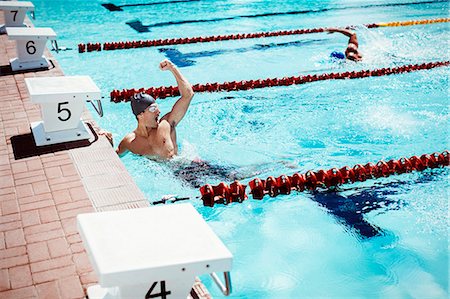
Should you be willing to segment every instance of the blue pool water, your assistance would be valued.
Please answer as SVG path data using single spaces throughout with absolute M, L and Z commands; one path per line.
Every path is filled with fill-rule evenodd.
M 363 63 L 333 63 L 328 58 L 331 51 L 343 49 L 348 39 L 340 35 L 316 34 L 78 54 L 77 43 L 184 37 L 364 24 L 382 22 L 448 17 L 448 1 L 419 4 L 409 1 L 319 1 L 199 1 L 173 4 L 122 8 L 121 12 L 110 12 L 100 5 L 105 1 L 34 0 L 37 18 L 35 26 L 50 26 L 57 32 L 59 45 L 75 49 L 54 54 L 67 75 L 91 75 L 107 99 L 111 90 L 176 84 L 173 77 L 157 68 L 159 61 L 167 57 L 179 61 L 181 70 L 192 84 L 387 67 L 413 63 L 448 60 L 449 24 L 369 29 L 358 27 L 357 31 L 364 59 Z M 198 199 L 190 200 L 234 255 L 232 298 L 447 298 L 449 281 L 448 182 L 449 168 L 390 177 L 385 179 L 344 186 L 341 192 L 294 193 L 290 195 L 211 208 L 203 207 Z M 302 85 L 225 93 L 196 94 L 187 114 L 177 129 L 182 158 L 188 160 L 196 157 L 231 168 L 249 181 L 256 172 L 260 178 L 356 164 L 442 151 L 449 148 L 448 67 L 393 76 L 353 80 L 325 81 Z M 194 197 L 200 194 L 173 173 L 173 162 L 161 163 L 129 154 L 121 159 L 150 202 L 169 194 Z M 137 125 L 128 104 L 114 104 L 104 101 L 105 117 L 97 120 L 101 126 L 112 132 L 116 143 Z M 140 21 L 150 32 L 140 33 L 125 23 Z M 176 99 L 159 100 L 163 113 L 168 112 Z M 243 17 L 278 12 L 309 11 L 302 14 Z M 205 282 L 215 298 L 222 296 L 205 277 Z M 202 177 L 203 182 L 215 184 L 224 179 L 213 177 Z M 115 5 L 147 2 L 140 0 L 116 0 Z M 175 24 L 160 23 L 208 20 Z M 409 2 L 409 5 L 386 5 Z

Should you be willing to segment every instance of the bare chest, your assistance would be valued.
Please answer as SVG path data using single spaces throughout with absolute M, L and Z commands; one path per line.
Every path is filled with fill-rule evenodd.
M 176 144 L 175 133 L 171 131 L 170 125 L 164 123 L 159 125 L 157 129 L 151 132 L 147 138 L 143 138 L 141 147 L 145 147 L 145 155 L 158 156 L 164 158 L 170 158 L 177 154 L 177 148 Z

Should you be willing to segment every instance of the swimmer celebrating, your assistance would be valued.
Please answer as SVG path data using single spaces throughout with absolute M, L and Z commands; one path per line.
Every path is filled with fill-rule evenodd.
M 175 76 L 181 96 L 174 105 L 169 113 L 165 114 L 159 121 L 160 110 L 154 98 L 147 94 L 142 93 L 134 95 L 131 99 L 131 105 L 132 111 L 136 118 L 138 123 L 137 128 L 132 132 L 126 135 L 120 143 L 116 151 L 117 154 L 122 155 L 128 151 L 140 155 L 151 156 L 162 159 L 169 159 L 178 154 L 178 147 L 176 139 L 176 127 L 186 113 L 194 94 L 191 84 L 187 80 L 180 72 L 174 64 L 168 60 L 163 60 L 159 66 L 162 71 L 169 70 Z
M 356 33 L 346 29 L 332 28 L 328 28 L 324 30 L 330 33 L 338 32 L 343 34 L 349 37 L 348 45 L 346 49 L 345 54 L 344 56 L 344 53 L 335 51 L 331 53 L 331 57 L 337 58 L 338 59 L 342 59 L 346 58 L 353 61 L 357 62 L 362 60 L 362 56 L 359 51 L 358 48 L 358 42 L 357 38 Z

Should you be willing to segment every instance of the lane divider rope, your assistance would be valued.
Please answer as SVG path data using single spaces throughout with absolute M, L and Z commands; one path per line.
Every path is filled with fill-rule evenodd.
M 429 168 L 435 168 L 449 166 L 450 158 L 448 149 L 441 153 L 425 154 L 419 157 L 415 156 L 408 158 L 403 157 L 397 160 L 390 160 L 386 162 L 382 160 L 375 164 L 369 163 L 363 165 L 357 164 L 351 168 L 347 166 L 340 168 L 332 168 L 328 170 L 309 171 L 304 174 L 296 173 L 290 176 L 284 174 L 278 177 L 269 176 L 266 180 L 256 178 L 249 182 L 250 192 L 247 196 L 246 189 L 247 185 L 243 185 L 238 181 L 233 182 L 229 186 L 223 182 L 215 186 L 209 184 L 205 185 L 200 188 L 201 198 L 204 206 L 212 207 L 216 204 L 222 204 L 226 205 L 235 202 L 241 203 L 248 199 L 248 195 L 252 195 L 252 199 L 261 200 L 267 195 L 274 197 L 281 194 L 289 194 L 293 191 L 315 190 L 319 188 L 327 189 L 350 183 L 361 182 L 371 179 L 376 179 L 397 174 L 409 173 L 413 171 L 422 171 Z
M 389 68 L 384 68 L 371 70 L 349 71 L 338 73 L 327 73 L 311 75 L 297 76 L 278 78 L 270 78 L 264 79 L 236 81 L 220 83 L 214 83 L 198 84 L 192 85 L 194 92 L 212 92 L 246 90 L 269 87 L 294 85 L 326 80 L 349 79 L 364 78 L 374 76 L 381 76 L 411 72 L 421 70 L 425 70 L 449 65 L 450 61 L 440 61 L 418 64 L 412 64 Z M 133 95 L 137 93 L 146 93 L 155 98 L 163 99 L 167 97 L 179 96 L 180 94 L 177 86 L 162 86 L 149 88 L 114 90 L 110 92 L 110 97 L 111 101 L 116 103 L 123 102 L 128 102 Z
M 295 35 L 315 33 L 323 32 L 328 28 L 314 28 L 310 29 L 303 29 L 289 30 L 254 33 L 247 33 L 199 37 L 175 38 L 169 39 L 145 40 L 112 42 L 98 43 L 82 43 L 78 45 L 78 52 L 81 53 L 97 51 L 104 51 L 150 47 L 184 44 L 200 43 L 209 42 L 231 40 L 258 38 L 280 36 Z M 439 23 L 450 22 L 450 18 L 440 18 L 436 19 L 416 20 L 407 21 L 374 23 L 363 25 L 368 28 L 389 27 L 421 25 Z M 352 25 L 345 28 L 350 29 L 356 27 Z

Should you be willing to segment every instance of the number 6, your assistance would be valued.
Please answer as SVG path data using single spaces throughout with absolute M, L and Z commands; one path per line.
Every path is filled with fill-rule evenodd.
M 32 55 L 36 53 L 36 49 L 34 45 L 34 41 L 28 41 L 26 44 L 26 50 L 28 53 L 28 54 Z

